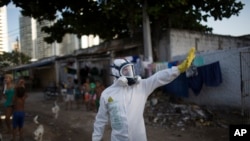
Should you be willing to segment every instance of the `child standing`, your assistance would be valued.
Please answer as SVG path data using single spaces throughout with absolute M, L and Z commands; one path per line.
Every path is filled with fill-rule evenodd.
M 84 103 L 86 107 L 87 112 L 90 108 L 89 106 L 90 96 L 90 82 L 89 78 L 86 78 L 86 80 L 82 87 L 84 94 Z
M 98 111 L 100 103 L 98 102 L 100 102 L 100 98 L 103 91 L 104 91 L 105 87 L 101 81 L 99 80 L 96 81 L 96 86 L 95 90 L 96 96 L 95 104 L 96 112 Z
M 80 108 L 80 104 L 81 100 L 80 102 L 81 98 L 81 95 L 82 97 L 81 91 L 79 86 L 76 86 L 74 90 L 74 93 L 76 105 L 76 109 L 79 109 Z
M 5 100 L 4 104 L 5 110 L 5 120 L 7 128 L 7 132 L 6 132 L 7 134 L 11 133 L 11 116 L 13 112 L 13 103 L 14 91 L 13 76 L 10 74 L 6 74 L 5 77 L 4 81 L 5 85 L 4 96 Z
M 74 86 L 75 88 L 74 84 L 73 79 L 72 77 L 68 77 L 68 81 L 66 85 L 67 92 L 66 95 L 66 100 L 65 98 L 66 104 L 66 110 L 70 109 L 71 111 L 72 109 L 72 104 L 74 100 Z
M 22 141 L 23 139 L 23 128 L 25 115 L 24 108 L 26 96 L 26 92 L 24 87 L 20 86 L 18 87 L 16 87 L 15 92 L 14 100 L 13 102 L 14 106 L 13 119 L 12 124 L 13 122 L 13 141 L 17 140 L 16 139 L 16 135 L 18 131 L 19 134 L 19 140 Z

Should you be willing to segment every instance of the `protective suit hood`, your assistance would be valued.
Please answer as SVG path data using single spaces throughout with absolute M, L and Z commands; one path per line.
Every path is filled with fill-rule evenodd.
M 115 81 L 119 81 L 117 82 L 121 84 L 124 83 L 124 87 L 127 83 L 127 85 L 132 85 L 137 83 L 140 78 L 139 76 L 135 76 L 134 68 L 134 64 L 125 59 L 115 59 L 111 67 L 112 67 L 112 74 L 115 78 Z

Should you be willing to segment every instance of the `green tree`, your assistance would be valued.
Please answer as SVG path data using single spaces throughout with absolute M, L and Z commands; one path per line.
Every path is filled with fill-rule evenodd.
M 2 52 L 4 53 L 0 55 L 0 63 L 1 61 L 0 66 L 2 68 L 12 66 L 20 65 L 21 64 L 25 64 L 30 62 L 31 57 L 28 56 L 23 53 L 17 52 L 18 51 L 14 51 L 10 52 Z
M 19 8 L 20 6 L 22 15 L 32 17 L 40 21 L 43 20 L 55 21 L 54 25 L 42 28 L 44 31 L 50 35 L 44 39 L 49 43 L 56 41 L 61 43 L 64 34 L 69 33 L 75 34 L 79 37 L 91 34 L 100 36 L 103 39 L 107 39 L 107 40 L 115 38 L 132 37 L 137 33 L 142 32 L 142 10 L 143 4 L 146 0 L 96 0 L 98 1 L 90 0 L 77 1 L 75 0 L 70 1 L 68 0 L 52 0 L 48 1 L 42 0 L 29 1 L 23 0 L 0 0 L 0 6 L 7 5 L 11 2 Z M 212 17 L 216 20 L 221 20 L 224 18 L 229 18 L 233 15 L 238 15 L 243 8 L 244 4 L 242 2 L 234 0 L 147 0 L 148 6 L 147 12 L 150 17 L 151 29 L 154 33 L 159 33 L 170 28 L 177 28 L 195 30 L 203 32 L 212 32 L 212 28 L 201 24 L 201 20 L 206 22 L 209 17 Z

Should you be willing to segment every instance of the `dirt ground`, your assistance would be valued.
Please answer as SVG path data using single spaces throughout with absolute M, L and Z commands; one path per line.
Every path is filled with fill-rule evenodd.
M 33 124 L 33 119 L 35 115 L 39 115 L 38 121 L 45 126 L 45 131 L 43 141 L 91 141 L 91 136 L 93 129 L 93 124 L 96 113 L 95 112 L 87 111 L 84 105 L 81 105 L 80 109 L 65 110 L 65 104 L 63 100 L 59 100 L 58 104 L 60 105 L 60 111 L 58 119 L 54 119 L 51 110 L 53 106 L 54 100 L 44 100 L 42 92 L 34 92 L 29 94 L 26 103 L 26 116 L 24 128 L 24 135 L 25 141 L 33 141 L 33 133 L 37 125 Z M 206 126 L 178 128 L 171 128 L 157 127 L 150 125 L 146 125 L 148 141 L 229 141 L 229 130 L 228 126 L 218 127 L 220 126 Z M 233 122 L 237 122 L 238 117 L 224 114 L 224 116 L 221 112 L 221 118 L 225 118 L 225 125 L 230 124 Z M 110 132 L 111 130 L 109 126 L 107 126 L 104 137 L 103 141 L 110 141 Z M 3 134 L 3 141 L 7 141 L 11 139 L 11 135 Z M 0 128 L 0 132 L 4 131 L 5 129 L 4 125 Z M 1 105 L 3 101 L 2 99 Z

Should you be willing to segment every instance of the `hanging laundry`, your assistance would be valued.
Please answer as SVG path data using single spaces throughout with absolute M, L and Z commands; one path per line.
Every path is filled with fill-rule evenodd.
M 172 95 L 176 97 L 188 97 L 188 81 L 186 76 L 185 73 L 180 74 L 175 80 L 174 80 L 170 83 L 164 86 L 163 85 L 163 90 L 164 92 Z
M 154 73 L 158 72 L 159 71 L 159 67 L 158 63 L 151 63 L 154 64 L 155 68 L 154 66 Z
M 188 77 L 197 76 L 198 75 L 198 71 L 196 66 L 192 64 L 191 63 L 190 69 L 189 67 L 186 71 L 186 76 Z
M 173 61 L 168 63 L 168 68 L 171 68 L 173 66 L 177 66 L 178 65 L 178 61 Z
M 160 67 L 160 70 L 164 70 L 164 69 L 168 68 L 166 64 L 166 62 L 161 62 L 159 63 Z
M 202 67 L 197 67 L 197 73 L 198 71 L 197 75 L 191 76 L 193 77 L 189 77 L 187 78 L 188 80 L 188 85 L 189 87 L 193 92 L 196 96 L 200 94 L 203 84 L 203 79 L 202 75 L 203 77 L 202 72 Z
M 203 79 L 204 84 L 207 86 L 216 87 L 214 86 L 219 86 L 222 82 L 222 75 L 219 61 L 203 66 L 201 69 L 202 69 L 201 71 Z
M 188 77 L 188 84 L 189 88 L 193 91 L 195 95 L 198 95 L 200 92 L 204 83 L 207 86 L 214 87 L 219 86 L 222 82 L 222 76 L 219 61 L 206 65 L 198 67 L 197 68 L 198 74 L 196 76 Z
M 152 74 L 156 73 L 156 65 L 157 64 L 153 63 L 151 65 Z
M 155 63 L 155 70 L 156 68 L 155 72 L 157 72 L 161 70 L 162 70 L 161 65 L 161 63 Z
M 132 56 L 132 61 L 130 62 L 137 63 L 138 61 L 139 59 L 140 61 L 140 57 L 138 56 Z
M 70 68 L 68 66 L 67 71 L 67 73 L 70 74 L 76 74 L 77 73 L 76 69 Z
M 196 56 L 193 61 L 193 65 L 197 67 L 205 65 L 204 64 L 204 60 L 202 56 Z
M 186 73 L 187 77 L 190 77 L 198 75 L 198 71 L 197 67 L 205 65 L 204 64 L 204 60 L 202 56 L 196 56 L 193 61 L 192 64 L 189 69 L 187 69 Z

